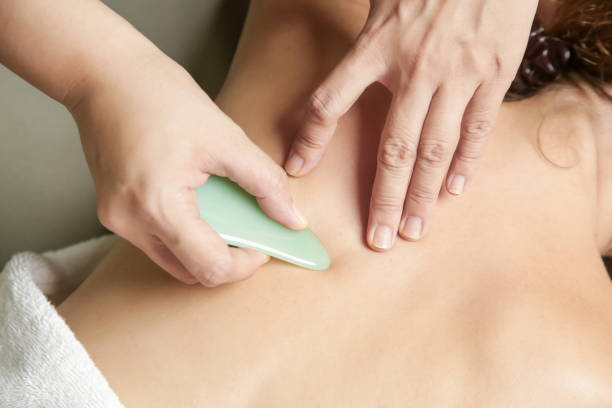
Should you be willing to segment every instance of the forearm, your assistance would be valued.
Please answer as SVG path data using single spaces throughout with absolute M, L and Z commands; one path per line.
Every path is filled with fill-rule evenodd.
M 83 91 L 87 84 L 107 80 L 121 74 L 121 66 L 127 66 L 136 60 L 156 55 L 161 53 L 155 46 L 126 21 L 100 2 L 95 0 L 0 0 L 0 62 L 51 97 L 69 106 Z

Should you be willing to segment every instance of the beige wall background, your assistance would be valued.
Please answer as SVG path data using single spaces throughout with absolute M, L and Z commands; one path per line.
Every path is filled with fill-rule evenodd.
M 27 250 L 40 251 L 60 248 L 103 233 L 105 229 L 97 222 L 95 190 L 82 153 L 77 129 L 67 111 L 59 104 L 37 90 L 0 64 L 0 268 L 14 253 Z M 105 0 L 106 4 L 123 16 L 171 57 L 187 68 L 205 90 L 212 96 L 218 92 L 231 60 L 248 5 L 248 0 Z

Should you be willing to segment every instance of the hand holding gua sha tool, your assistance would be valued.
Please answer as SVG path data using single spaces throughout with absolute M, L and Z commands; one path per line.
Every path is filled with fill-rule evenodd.
M 297 231 L 289 229 L 268 217 L 260 208 L 255 198 L 250 195 L 235 183 L 226 178 L 210 176 L 205 184 L 195 189 L 201 218 L 207 222 L 229 245 L 253 249 L 278 259 L 306 268 L 316 270 L 326 270 L 330 264 L 329 255 L 319 240 L 309 228 Z

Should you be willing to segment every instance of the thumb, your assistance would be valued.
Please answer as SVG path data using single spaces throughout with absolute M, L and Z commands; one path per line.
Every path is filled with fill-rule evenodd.
M 375 53 L 369 36 L 362 34 L 348 53 L 310 97 L 305 117 L 291 148 L 285 167 L 287 173 L 293 176 L 301 176 L 306 174 L 318 164 L 337 126 L 338 121 L 350 108 L 369 85 L 377 80 L 383 73 L 382 59 Z
M 220 175 L 225 175 L 238 184 L 250 194 L 255 196 L 262 210 L 271 218 L 289 228 L 298 230 L 307 227 L 306 219 L 293 203 L 289 187 L 288 178 L 285 171 L 243 134 L 244 143 L 235 143 L 233 147 L 234 153 L 220 164 L 221 168 Z

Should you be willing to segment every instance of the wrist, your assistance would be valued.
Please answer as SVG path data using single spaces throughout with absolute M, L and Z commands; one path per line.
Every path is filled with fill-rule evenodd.
M 106 89 L 118 86 L 123 83 L 128 82 L 131 75 L 149 66 L 165 64 L 179 66 L 143 36 L 139 41 L 126 41 L 117 48 L 99 49 L 93 54 L 86 54 L 79 58 L 79 69 L 73 73 L 59 101 L 71 112 L 78 105 Z
M 79 80 L 74 82 L 65 94 L 61 101 L 79 125 L 85 120 L 102 121 L 106 122 L 120 118 L 127 119 L 126 115 L 133 115 L 135 109 L 153 103 L 164 103 L 170 98 L 164 95 L 168 88 L 188 90 L 188 92 L 198 91 L 198 98 L 206 95 L 184 68 L 155 47 L 134 47 L 128 54 L 115 55 L 108 59 L 109 63 L 101 65 L 94 65 L 91 69 L 83 70 Z

